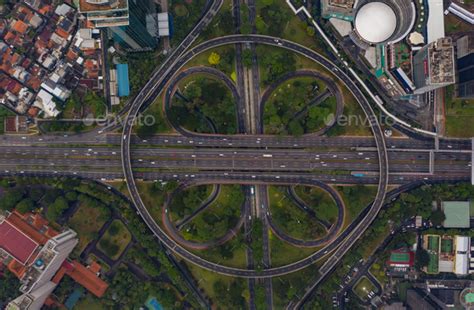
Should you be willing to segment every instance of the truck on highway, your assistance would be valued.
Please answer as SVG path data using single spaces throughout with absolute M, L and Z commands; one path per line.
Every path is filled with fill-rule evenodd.
M 251 195 L 254 195 L 254 188 L 252 185 L 250 188 Z
M 271 158 L 272 156 L 272 154 L 263 154 L 263 157 L 267 158 Z
M 355 177 L 363 177 L 366 175 L 363 173 L 350 173 Z

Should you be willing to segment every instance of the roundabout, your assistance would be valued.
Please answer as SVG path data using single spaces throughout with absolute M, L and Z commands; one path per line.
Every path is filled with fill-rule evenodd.
M 203 268 L 219 273 L 232 276 L 252 278 L 261 278 L 272 277 L 287 274 L 304 268 L 334 251 L 320 270 L 321 275 L 325 275 L 353 245 L 376 217 L 384 202 L 388 179 L 388 160 L 384 137 L 375 113 L 364 95 L 353 81 L 333 63 L 314 51 L 293 42 L 277 38 L 258 35 L 233 35 L 209 40 L 176 57 L 170 57 L 163 67 L 155 74 L 150 82 L 138 95 L 133 102 L 125 124 L 122 139 L 122 163 L 125 177 L 132 200 L 142 218 L 155 235 L 170 251 Z M 379 178 L 377 195 L 370 208 L 364 212 L 364 218 L 357 223 L 346 228 L 338 237 L 318 251 L 299 261 L 283 266 L 259 270 L 233 268 L 210 262 L 194 254 L 187 250 L 169 236 L 155 221 L 148 211 L 141 198 L 135 183 L 130 155 L 130 141 L 134 120 L 140 111 L 152 102 L 157 97 L 174 75 L 183 65 L 197 54 L 218 46 L 238 43 L 252 43 L 269 45 L 286 49 L 304 56 L 318 63 L 331 72 L 346 85 L 358 102 L 368 119 L 371 127 L 377 148 L 379 168 Z M 216 179 L 213 183 L 219 183 L 223 180 Z M 192 41 L 185 40 L 186 44 L 190 45 Z M 315 182 L 310 182 L 306 185 L 313 185 Z M 166 91 L 171 93 L 170 88 Z M 200 134 L 190 134 L 198 136 Z

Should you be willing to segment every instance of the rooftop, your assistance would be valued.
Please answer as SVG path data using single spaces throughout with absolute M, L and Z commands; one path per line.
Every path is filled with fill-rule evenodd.
M 25 264 L 28 260 L 33 254 L 38 247 L 38 243 L 37 243 L 18 228 L 11 224 L 7 219 L 3 218 L 4 219 L 0 219 L 0 248 L 7 252 L 10 255 L 23 264 Z
M 445 221 L 443 222 L 443 226 L 449 228 L 470 228 L 470 202 L 466 201 L 442 201 L 442 208 L 446 217 Z
M 431 83 L 454 83 L 455 76 L 454 63 L 454 50 L 451 39 L 447 37 L 438 40 L 429 45 L 428 48 L 429 65 L 430 73 Z
M 79 4 L 79 12 L 87 12 L 108 11 L 128 9 L 128 0 L 78 0 Z
M 371 2 L 362 6 L 358 11 L 355 18 L 355 27 L 358 34 L 365 40 L 372 43 L 379 43 L 388 40 L 396 30 L 397 22 L 397 18 L 392 8 L 386 4 L 381 2 Z

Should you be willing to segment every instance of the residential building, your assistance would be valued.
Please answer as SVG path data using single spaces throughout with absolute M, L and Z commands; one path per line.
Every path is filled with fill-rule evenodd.
M 447 37 L 446 38 L 442 38 L 425 46 L 416 53 L 413 59 L 413 77 L 416 88 L 414 92 L 416 94 L 420 94 L 455 83 L 454 49 L 451 38 Z
M 89 21 L 80 18 L 75 8 L 65 2 L 60 4 L 37 0 L 20 1 L 12 7 L 8 19 L 0 19 L 0 103 L 19 114 L 27 114 L 31 117 L 41 116 L 48 117 L 54 117 L 59 114 L 52 99 L 45 91 L 60 101 L 65 101 L 78 86 L 88 90 L 102 90 L 101 81 L 102 60 L 100 34 Z M 44 113 L 38 114 L 38 110 L 45 108 Z

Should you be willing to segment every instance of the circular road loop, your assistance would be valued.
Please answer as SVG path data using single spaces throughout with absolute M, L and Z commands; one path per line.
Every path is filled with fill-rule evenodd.
M 344 221 L 345 209 L 345 205 L 343 200 L 338 192 L 332 187 L 322 182 L 314 181 L 313 182 L 312 186 L 317 187 L 323 190 L 331 196 L 337 207 L 338 211 L 338 216 L 335 224 L 331 226 L 327 234 L 323 237 L 318 239 L 312 240 L 304 240 L 292 237 L 280 229 L 277 224 L 274 223 L 270 212 L 267 216 L 268 222 L 271 229 L 275 234 L 278 238 L 291 244 L 295 246 L 302 247 L 317 247 L 326 244 L 334 239 L 342 228 Z
M 341 258 L 359 238 L 376 217 L 384 202 L 388 181 L 388 157 L 383 132 L 373 109 L 365 96 L 350 77 L 330 61 L 313 50 L 294 42 L 270 36 L 256 35 L 230 35 L 209 40 L 194 47 L 178 57 L 174 57 L 161 74 L 154 74 L 150 81 L 135 98 L 124 125 L 121 148 L 122 152 L 122 162 L 125 179 L 132 199 L 143 220 L 158 239 L 172 252 L 186 260 L 203 268 L 225 275 L 252 278 L 261 278 L 279 276 L 300 270 L 312 264 L 333 250 L 334 252 L 320 269 L 320 273 L 324 275 L 337 264 Z M 378 190 L 373 203 L 360 222 L 350 226 L 341 235 L 347 238 L 337 238 L 326 246 L 305 258 L 287 265 L 260 270 L 253 270 L 229 267 L 211 262 L 188 251 L 167 235 L 155 221 L 148 211 L 141 198 L 134 178 L 130 154 L 130 141 L 133 130 L 133 124 L 142 106 L 146 106 L 158 96 L 175 73 L 179 71 L 182 66 L 197 54 L 215 47 L 239 43 L 252 43 L 269 45 L 286 49 L 297 53 L 320 64 L 339 78 L 352 93 L 362 108 L 368 120 L 373 133 L 377 148 L 379 163 L 379 175 Z
M 334 80 L 329 77 L 325 74 L 312 70 L 298 70 L 298 71 L 286 73 L 270 85 L 266 89 L 262 96 L 259 104 L 260 106 L 260 124 L 264 125 L 263 119 L 264 119 L 265 106 L 270 98 L 271 94 L 284 82 L 290 79 L 302 77 L 311 77 L 323 81 L 326 85 L 332 96 L 335 96 L 336 100 L 336 110 L 331 119 L 321 128 L 315 132 L 307 133 L 305 134 L 312 135 L 323 135 L 331 128 L 336 124 L 336 120 L 342 115 L 344 108 L 344 102 L 343 97 L 340 90 Z M 264 128 L 260 128 L 262 133 Z M 306 106 L 305 109 L 306 109 L 310 106 Z
M 214 240 L 202 242 L 199 242 L 183 238 L 176 226 L 170 219 L 170 209 L 172 198 L 186 189 L 192 186 L 203 185 L 206 183 L 201 183 L 186 184 L 187 186 L 178 187 L 168 198 L 162 208 L 162 221 L 166 229 L 172 238 L 185 247 L 195 250 L 204 250 L 221 245 L 232 239 L 238 233 L 244 222 L 245 210 L 245 202 L 243 202 L 240 211 L 240 216 L 235 226 L 232 228 L 222 236 Z M 214 191 L 211 195 L 198 209 L 202 210 L 204 208 L 210 205 L 218 196 L 219 192 Z

